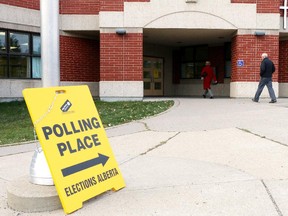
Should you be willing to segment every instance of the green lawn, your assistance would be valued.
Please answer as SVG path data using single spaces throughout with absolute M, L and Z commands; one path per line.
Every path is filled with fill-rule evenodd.
M 170 108 L 174 103 L 172 100 L 147 102 L 139 101 L 117 102 L 105 102 L 97 100 L 96 99 L 95 103 L 101 119 L 103 124 L 105 128 L 141 119 L 158 114 Z M 10 102 L 0 103 L 0 145 L 23 142 L 30 141 L 34 139 L 33 131 L 33 127 L 26 105 L 24 101 L 16 101 L 14 102 Z

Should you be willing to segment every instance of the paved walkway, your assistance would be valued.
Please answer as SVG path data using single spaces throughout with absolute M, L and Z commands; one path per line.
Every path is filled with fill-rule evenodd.
M 249 99 L 224 99 L 176 98 L 174 107 L 163 114 L 147 119 L 108 129 L 107 134 L 126 183 L 126 188 L 116 192 L 107 192 L 85 203 L 81 209 L 70 215 L 81 216 L 93 215 L 104 216 L 138 216 L 157 215 L 164 216 L 168 215 L 193 216 L 288 216 L 288 99 L 278 99 L 278 103 L 269 105 L 269 99 L 263 99 L 258 103 L 254 103 Z M 34 213 L 22 213 L 11 210 L 7 205 L 6 188 L 9 181 L 29 174 L 29 168 L 34 149 L 34 144 L 28 144 L 17 146 L 0 148 L 0 215 L 7 216 L 18 216 L 65 215 L 62 209 L 50 212 Z

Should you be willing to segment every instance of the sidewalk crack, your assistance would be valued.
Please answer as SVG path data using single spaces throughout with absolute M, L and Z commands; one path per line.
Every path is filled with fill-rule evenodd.
M 266 191 L 270 198 L 270 199 L 272 202 L 279 216 L 283 216 L 283 214 L 277 204 L 271 193 L 269 189 L 265 183 L 264 180 L 261 180 L 262 183 Z
M 164 145 L 169 141 L 174 138 L 181 133 L 179 132 L 177 133 L 171 137 L 170 137 L 166 140 L 165 141 L 161 141 L 158 145 L 156 145 L 153 147 L 147 150 L 147 151 L 140 154 L 141 156 L 144 155 L 145 155 L 151 151 L 152 151 L 162 146 L 163 145 Z
M 165 141 L 161 141 L 160 143 L 153 147 L 148 149 L 148 150 L 137 155 L 129 159 L 124 161 L 121 163 L 120 163 L 121 165 L 131 161 L 139 157 L 140 156 L 141 156 L 145 155 L 151 151 L 152 151 L 165 144 L 172 139 L 181 133 L 182 132 L 177 132 L 176 134 L 170 137 L 166 140 Z
M 287 147 L 288 147 L 288 145 L 284 143 L 274 140 L 258 134 L 254 133 L 247 129 L 235 127 L 238 129 L 244 132 L 249 133 L 251 134 L 259 137 L 273 142 L 284 146 Z

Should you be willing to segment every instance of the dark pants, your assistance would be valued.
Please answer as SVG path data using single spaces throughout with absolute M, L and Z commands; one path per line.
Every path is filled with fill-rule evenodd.
M 267 86 L 270 98 L 274 101 L 275 100 L 276 102 L 276 98 L 272 85 L 272 78 L 262 77 L 261 78 L 259 82 L 258 87 L 258 88 L 255 94 L 254 100 L 257 101 L 259 101 L 259 98 L 262 92 L 264 87 Z

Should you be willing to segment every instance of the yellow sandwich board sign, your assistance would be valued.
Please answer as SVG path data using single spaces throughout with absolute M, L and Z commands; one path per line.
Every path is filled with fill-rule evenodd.
M 110 189 L 118 190 L 126 186 L 114 156 L 98 113 L 88 87 L 86 86 L 71 86 L 69 87 L 60 87 L 42 88 L 24 89 L 23 94 L 40 143 L 45 155 L 57 191 L 65 213 L 70 213 L 82 207 L 83 202 Z

